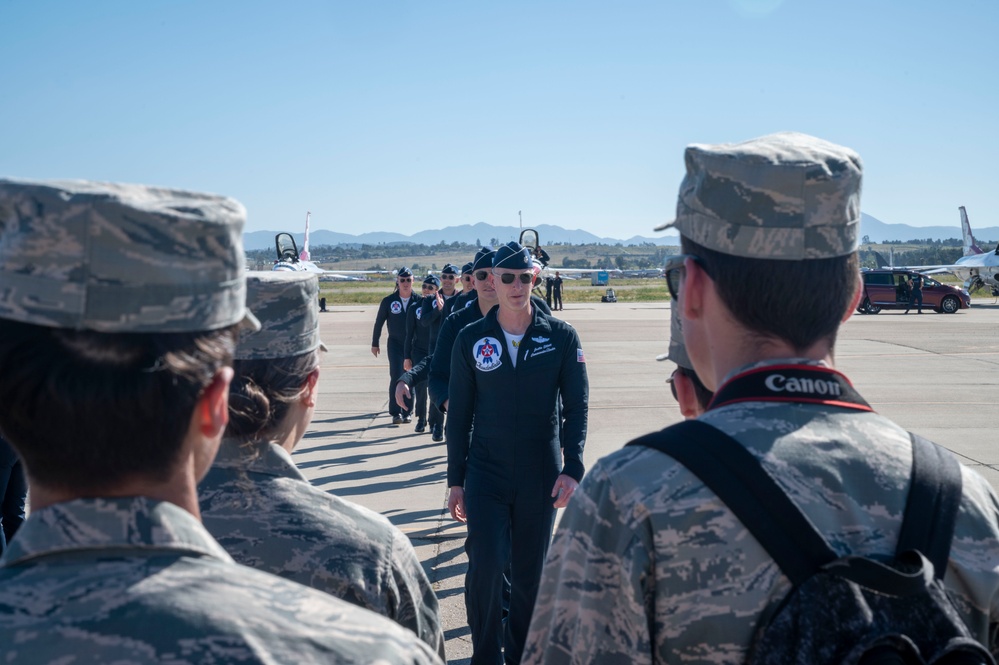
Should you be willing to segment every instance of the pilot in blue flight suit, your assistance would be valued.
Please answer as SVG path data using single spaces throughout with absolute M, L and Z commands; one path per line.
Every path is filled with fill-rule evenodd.
M 404 410 L 396 404 L 394 397 L 394 385 L 404 371 L 406 327 L 407 321 L 406 311 L 412 300 L 412 288 L 413 274 L 408 268 L 402 267 L 397 274 L 397 290 L 381 301 L 374 326 L 372 339 L 371 352 L 376 358 L 380 352 L 380 338 L 383 325 L 388 322 L 388 355 L 390 376 L 388 409 L 394 426 L 410 422 L 411 402 L 407 401 L 407 406 Z
M 447 433 L 449 506 L 453 518 L 468 523 L 466 593 L 466 606 L 473 644 L 472 663 L 519 663 L 554 522 L 555 508 L 564 507 L 584 474 L 582 454 L 586 431 L 588 388 L 584 356 L 577 333 L 569 324 L 540 311 L 531 301 L 533 270 L 530 252 L 513 241 L 495 252 L 490 280 L 500 304 L 481 319 L 464 327 L 458 334 L 451 356 Z M 510 564 L 512 590 L 508 620 L 504 629 L 501 606 L 503 571 Z M 564 426 L 560 446 L 559 399 Z

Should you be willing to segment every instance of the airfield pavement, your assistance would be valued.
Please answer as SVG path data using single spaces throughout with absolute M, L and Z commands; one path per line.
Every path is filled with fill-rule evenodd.
M 319 398 L 312 427 L 293 454 L 298 466 L 317 486 L 382 513 L 410 537 L 440 599 L 449 663 L 467 663 L 472 651 L 463 600 L 466 559 L 463 547 L 465 528 L 451 519 L 446 508 L 446 447 L 432 442 L 429 434 L 414 434 L 414 424 L 391 428 L 388 413 L 388 364 L 383 333 L 381 355 L 375 359 L 369 351 L 376 306 L 337 306 L 320 316 L 322 338 L 330 350 L 323 359 Z M 986 298 L 954 315 L 884 311 L 877 315 L 855 315 L 842 327 L 837 345 L 836 363 L 878 412 L 956 452 L 964 463 L 978 470 L 999 491 L 999 448 L 996 444 L 997 400 L 999 393 L 999 305 Z M 665 381 L 674 364 L 654 360 L 668 348 L 668 303 L 571 303 L 558 315 L 577 328 L 585 351 L 590 387 L 589 427 L 584 459 L 588 465 L 635 437 L 681 420 Z

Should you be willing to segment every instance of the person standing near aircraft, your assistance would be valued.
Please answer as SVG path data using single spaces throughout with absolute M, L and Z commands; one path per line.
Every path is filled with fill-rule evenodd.
M 404 357 L 404 370 L 407 371 L 429 354 L 432 327 L 431 320 L 434 310 L 428 303 L 436 304 L 440 279 L 434 275 L 428 275 L 423 282 L 421 289 L 423 295 L 407 310 L 407 327 Z M 427 394 L 426 381 L 416 385 L 415 410 L 417 421 L 415 430 L 418 434 L 425 432 L 427 427 Z M 423 317 L 426 312 L 428 321 L 423 321 Z
M 215 457 L 227 420 L 232 358 L 239 329 L 260 326 L 247 309 L 242 234 L 246 210 L 233 199 L 164 188 L 79 181 L 0 180 L 0 317 L 0 429 L 24 462 L 31 490 L 31 512 L 0 560 L 0 661 L 8 665 L 47 663 L 288 663 L 349 662 L 436 663 L 439 658 L 412 633 L 388 619 L 292 581 L 236 564 L 201 524 L 196 487 Z
M 556 271 L 552 284 L 553 310 L 563 311 L 563 307 L 562 298 L 563 280 L 560 275 L 560 271 Z
M 514 241 L 496 251 L 488 278 L 500 305 L 460 331 L 452 351 L 447 432 L 449 507 L 452 518 L 468 524 L 467 550 L 466 604 L 473 645 L 472 663 L 519 663 L 556 511 L 567 505 L 584 471 L 582 455 L 586 432 L 588 388 L 584 354 L 577 334 L 569 324 L 543 313 L 532 305 L 533 267 L 530 251 Z M 509 564 L 512 593 L 505 628 L 502 616 L 503 573 Z
M 407 402 L 407 408 L 398 407 L 394 399 L 394 391 L 395 383 L 404 371 L 406 328 L 406 311 L 412 299 L 412 290 L 413 274 L 408 268 L 404 267 L 398 271 L 396 279 L 396 290 L 381 301 L 376 317 L 372 338 L 371 352 L 377 358 L 380 352 L 380 339 L 383 326 L 388 323 L 388 353 L 390 377 L 388 406 L 393 426 L 411 422 L 411 403 Z
M 832 362 L 837 332 L 859 302 L 860 157 L 852 150 L 804 134 L 780 133 L 737 144 L 693 144 L 685 150 L 686 177 L 680 187 L 676 219 L 656 230 L 675 227 L 680 233 L 682 251 L 666 274 L 672 298 L 679 305 L 686 350 L 698 374 L 716 396 L 693 428 L 702 433 L 716 431 L 750 456 L 741 467 L 761 469 L 813 524 L 833 556 L 894 558 L 911 483 L 915 443 L 905 430 L 874 412 Z M 758 627 L 781 605 L 792 585 L 789 576 L 742 523 L 735 512 L 688 467 L 653 447 L 670 437 L 682 447 L 705 450 L 707 441 L 685 435 L 691 423 L 680 423 L 629 444 L 595 463 L 560 522 L 544 574 L 525 653 L 527 663 L 744 663 Z M 999 622 L 999 500 L 985 479 L 967 467 L 956 469 L 962 484 L 949 559 L 935 570 L 972 637 L 997 652 L 995 625 Z M 838 625 L 817 627 L 801 614 L 802 625 L 822 631 L 871 626 L 853 604 Z M 826 291 L 817 299 L 802 284 L 823 284 Z M 940 460 L 958 464 L 945 449 L 934 448 Z M 798 533 L 783 533 L 784 542 L 799 544 Z M 824 662 L 841 661 L 843 653 L 830 655 Z M 886 565 L 876 576 L 888 578 Z
M 914 302 L 917 304 L 917 314 L 921 314 L 923 301 L 922 292 L 923 280 L 922 275 L 916 274 L 908 279 L 909 294 L 909 298 L 907 307 L 904 313 L 908 314 Z
M 444 643 L 437 598 L 408 538 L 382 515 L 310 485 L 290 456 L 310 425 L 317 400 L 320 356 L 326 349 L 320 339 L 315 297 L 318 292 L 318 275 L 300 272 L 251 272 L 247 274 L 247 305 L 262 323 L 259 331 L 241 331 L 235 352 L 234 377 L 230 387 L 229 419 L 216 461 L 197 488 L 203 524 L 237 562 L 317 589 L 382 615 L 413 631 L 444 660 Z

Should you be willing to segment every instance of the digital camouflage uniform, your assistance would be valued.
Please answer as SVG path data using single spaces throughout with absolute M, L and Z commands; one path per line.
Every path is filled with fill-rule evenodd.
M 408 538 L 380 514 L 316 488 L 301 474 L 286 451 L 271 443 L 247 466 L 244 453 L 234 441 L 224 441 L 218 457 L 205 479 L 198 485 L 203 523 L 237 562 L 305 584 L 390 618 L 414 632 L 444 658 L 444 643 L 436 596 Z
M 787 579 L 731 512 L 697 477 L 663 453 L 641 447 L 626 447 L 599 460 L 588 473 L 567 508 L 551 546 L 525 652 L 524 662 L 572 663 L 609 662 L 705 664 L 742 662 L 760 615 L 781 601 L 789 589 Z M 840 555 L 851 553 L 893 555 L 912 469 L 909 434 L 882 416 L 820 405 L 748 402 L 711 410 L 700 418 L 747 446 Z M 999 503 L 985 479 L 963 467 L 964 493 L 945 582 L 973 635 L 994 650 L 991 634 L 999 617 Z
M 295 465 L 289 453 L 276 443 L 224 439 L 217 458 L 198 488 L 203 523 L 237 562 L 302 583 L 390 618 L 415 633 L 444 658 L 444 644 L 436 596 L 409 540 L 382 515 L 313 487 Z M 260 361 L 295 357 L 323 348 L 318 327 L 318 276 L 299 272 L 252 272 L 247 274 L 247 303 L 261 323 L 260 330 L 241 333 L 235 355 L 239 360 Z
M 688 665 L 743 662 L 753 634 L 790 590 L 787 578 L 733 514 L 700 480 L 671 457 L 643 446 L 628 446 L 603 458 L 591 468 L 566 510 L 551 546 L 523 658 L 527 663 L 681 663 Z M 860 217 L 861 161 L 854 151 L 805 135 L 784 132 L 740 144 L 692 145 L 685 152 L 686 176 L 681 186 L 675 221 L 657 228 L 677 227 L 682 236 L 716 252 L 750 258 L 799 261 L 847 256 L 856 251 Z M 700 419 L 745 445 L 838 554 L 894 555 L 910 480 L 912 457 L 910 438 L 904 430 L 876 413 L 854 409 L 832 400 L 777 401 L 754 397 L 709 409 Z M 996 652 L 995 629 L 999 619 L 999 502 L 988 483 L 972 470 L 962 468 L 963 494 L 945 578 L 946 587 L 973 636 Z M 722 384 L 744 370 L 778 364 L 807 365 L 802 358 L 768 358 L 731 371 Z
M 0 560 L 0 662 L 36 665 L 50 663 L 110 663 L 127 664 L 439 662 L 433 651 L 413 634 L 381 616 L 296 583 L 234 563 L 193 514 L 174 504 L 141 496 L 109 498 L 96 496 L 36 506 Z M 246 212 L 238 202 L 224 197 L 152 187 L 78 181 L 0 181 L 0 317 L 40 327 L 113 333 L 175 333 L 202 332 L 237 325 L 260 327 L 247 308 L 242 232 Z M 10 441 L 22 453 L 36 443 L 26 437 Z M 88 432 L 76 432 L 76 446 L 88 446 Z
M 437 663 L 431 650 L 399 626 L 379 616 L 293 582 L 236 564 L 190 513 L 170 503 L 137 497 L 118 499 L 85 499 L 62 503 L 33 512 L 0 561 L 0 662 L 38 665 L 48 663 L 349 663 L 358 662 Z

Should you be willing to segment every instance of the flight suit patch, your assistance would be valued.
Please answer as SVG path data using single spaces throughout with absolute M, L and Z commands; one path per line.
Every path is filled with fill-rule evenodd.
M 497 338 L 485 337 L 477 341 L 472 347 L 473 357 L 477 369 L 485 372 L 492 371 L 501 366 L 502 348 Z

